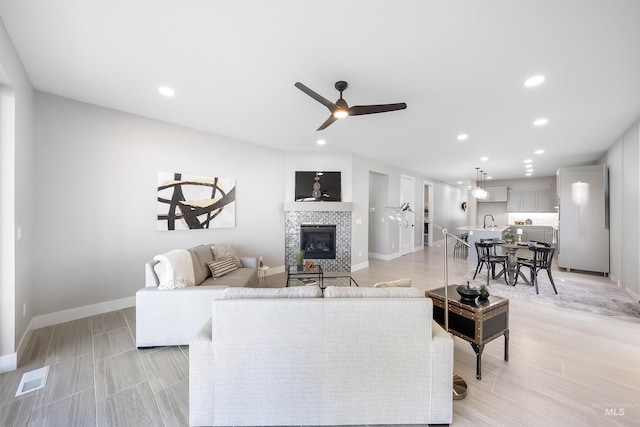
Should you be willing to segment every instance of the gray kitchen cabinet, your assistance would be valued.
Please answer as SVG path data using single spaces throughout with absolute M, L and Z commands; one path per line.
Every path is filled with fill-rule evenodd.
M 507 210 L 510 212 L 517 212 L 521 211 L 521 203 L 520 192 L 518 191 L 512 190 L 508 190 Z
M 507 208 L 509 212 L 551 212 L 550 199 L 550 190 L 509 190 L 508 193 Z

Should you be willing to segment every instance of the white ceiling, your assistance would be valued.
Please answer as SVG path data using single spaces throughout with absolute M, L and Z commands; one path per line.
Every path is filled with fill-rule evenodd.
M 533 158 L 535 176 L 552 176 L 559 166 L 592 163 L 640 116 L 640 1 L 355 1 L 218 1 L 2 0 L 0 14 L 35 89 L 277 149 L 291 151 L 347 151 L 394 164 L 449 183 L 475 179 L 475 167 L 483 167 L 494 179 L 524 178 L 524 159 Z M 343 97 L 352 105 L 407 102 L 407 110 L 342 119 L 323 131 L 314 131 L 329 115 L 328 110 L 293 86 L 298 80 L 332 101 L 339 97 L 333 83 L 344 79 L 350 84 Z M 525 88 L 524 79 L 542 73 L 547 81 L 537 88 Z M 176 90 L 176 97 L 166 100 L 156 91 L 159 85 L 169 85 Z M 549 118 L 546 127 L 534 127 L 531 122 L 540 117 Z M 470 134 L 467 142 L 456 141 L 459 133 Z M 323 148 L 315 145 L 318 138 L 328 141 Z M 545 149 L 544 155 L 533 155 L 534 149 Z

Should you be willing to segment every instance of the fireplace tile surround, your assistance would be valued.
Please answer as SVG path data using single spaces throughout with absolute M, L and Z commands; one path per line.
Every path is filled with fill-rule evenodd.
M 338 272 L 351 271 L 351 211 L 293 210 L 289 210 L 285 212 L 285 265 L 292 265 L 296 263 L 296 254 L 300 247 L 300 225 L 336 225 L 336 259 L 318 259 L 314 260 L 315 263 L 321 265 L 324 271 L 333 272 Z

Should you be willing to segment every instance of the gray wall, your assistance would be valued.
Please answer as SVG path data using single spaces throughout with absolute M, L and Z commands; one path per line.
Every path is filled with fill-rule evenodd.
M 638 194 L 640 187 L 640 120 L 638 120 L 612 145 L 604 159 L 609 169 L 610 217 L 610 272 L 612 279 L 619 280 L 621 285 L 638 297 L 640 293 L 640 275 L 638 243 L 640 236 L 640 198 Z
M 34 131 L 34 94 L 32 86 L 2 22 L 0 20 L 0 85 L 4 96 L 8 95 L 12 98 L 10 102 L 14 107 L 13 129 L 3 129 L 1 174 L 2 201 L 0 212 L 0 237 L 3 241 L 0 268 L 0 313 L 0 371 L 4 365 L 5 357 L 12 359 L 20 340 L 27 329 L 31 316 L 33 290 L 31 284 L 32 280 L 33 262 L 31 255 L 34 239 L 33 169 Z M 16 228 L 21 226 L 22 238 L 17 242 Z M 27 313 L 23 317 L 23 307 L 26 303 Z
M 384 209 L 387 205 L 387 201 L 389 189 L 388 183 L 389 179 L 387 175 L 374 172 L 369 172 L 369 207 L 375 211 L 369 213 L 368 248 L 371 253 L 383 255 L 391 255 L 391 249 L 388 244 L 389 228 L 389 222 L 385 217 L 385 213 Z
M 163 123 L 38 92 L 36 98 L 37 127 L 36 184 L 37 213 L 35 250 L 29 261 L 35 272 L 34 289 L 35 316 L 131 296 L 144 284 L 144 263 L 163 251 L 206 243 L 231 243 L 240 254 L 262 256 L 267 265 L 280 265 L 284 257 L 284 190 L 282 174 L 285 159 L 282 152 Z M 236 178 L 236 228 L 163 232 L 156 230 L 156 192 L 158 171 Z
M 462 211 L 461 206 L 462 202 L 468 202 L 469 192 L 458 187 L 436 182 L 434 186 L 434 197 L 430 209 L 433 209 L 433 223 L 448 230 L 451 234 L 459 234 L 458 227 L 469 225 L 467 212 Z M 443 235 L 441 231 L 433 226 L 434 241 L 444 239 Z M 451 240 L 449 243 L 454 244 Z

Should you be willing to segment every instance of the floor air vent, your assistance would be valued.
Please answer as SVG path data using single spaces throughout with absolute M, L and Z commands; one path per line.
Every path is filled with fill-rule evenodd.
M 45 367 L 24 373 L 21 380 L 16 393 L 16 397 L 41 388 L 45 386 L 49 369 L 49 366 L 45 366 Z

